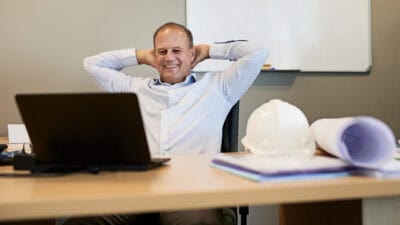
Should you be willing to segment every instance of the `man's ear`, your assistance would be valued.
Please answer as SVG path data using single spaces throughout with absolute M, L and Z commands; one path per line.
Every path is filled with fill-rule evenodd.
M 196 57 L 196 52 L 194 47 L 191 47 L 190 50 L 191 59 L 191 63 L 193 63 Z

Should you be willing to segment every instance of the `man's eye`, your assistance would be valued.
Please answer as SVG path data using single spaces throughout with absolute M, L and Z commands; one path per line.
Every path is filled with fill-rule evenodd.
M 176 53 L 180 53 L 182 51 L 179 49 L 174 49 L 173 52 Z
M 159 50 L 159 54 L 164 55 L 168 52 L 166 51 L 162 51 L 164 50 L 160 51 Z

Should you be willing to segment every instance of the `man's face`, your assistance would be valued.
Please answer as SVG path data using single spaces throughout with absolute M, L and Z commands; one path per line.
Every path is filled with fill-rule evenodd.
M 189 41 L 187 36 L 185 32 L 177 28 L 172 27 L 170 28 L 166 28 L 162 30 L 156 35 L 154 44 L 156 68 L 160 74 L 161 80 L 164 82 L 170 83 L 172 84 L 184 81 L 186 77 L 190 72 L 191 68 L 191 64 L 194 59 L 194 49 L 190 47 Z

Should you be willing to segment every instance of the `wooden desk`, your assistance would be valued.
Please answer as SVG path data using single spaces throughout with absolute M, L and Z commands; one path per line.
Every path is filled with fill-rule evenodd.
M 6 177 L 3 173 L 12 173 L 12 167 L 0 167 L 0 173 L 4 175 L 0 176 L 0 220 L 13 220 L 51 218 L 61 216 L 77 216 L 116 213 L 149 212 L 154 211 L 175 210 L 242 205 L 255 205 L 314 202 L 332 200 L 358 199 L 363 198 L 363 211 L 370 213 L 363 218 L 371 221 L 370 212 L 374 214 L 376 219 L 387 214 L 379 215 L 380 211 L 391 208 L 392 204 L 397 204 L 393 210 L 393 216 L 398 216 L 400 198 L 392 198 L 400 195 L 400 180 L 388 179 L 382 180 L 365 177 L 349 177 L 326 180 L 265 183 L 256 183 L 211 167 L 210 164 L 211 156 L 175 156 L 168 165 L 154 170 L 143 172 L 102 172 L 96 175 L 87 173 L 63 175 L 50 177 Z M 376 211 L 377 201 L 380 208 Z

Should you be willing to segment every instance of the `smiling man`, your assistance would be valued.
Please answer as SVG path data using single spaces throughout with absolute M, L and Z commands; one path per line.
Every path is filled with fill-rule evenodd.
M 166 23 L 156 30 L 153 37 L 154 48 L 145 50 L 129 49 L 109 51 L 84 59 L 84 66 L 86 71 L 93 75 L 103 89 L 110 92 L 133 92 L 138 95 L 145 127 L 148 142 L 152 155 L 164 155 L 209 153 L 213 154 L 220 151 L 223 124 L 227 115 L 232 107 L 248 89 L 259 73 L 261 68 L 267 57 L 266 49 L 255 49 L 250 47 L 249 43 L 243 41 L 206 45 L 208 44 L 193 45 L 193 38 L 191 32 L 184 26 L 174 23 Z M 200 79 L 190 70 L 196 65 L 207 58 L 236 61 L 226 71 L 208 72 Z M 160 78 L 154 79 L 147 77 L 133 77 L 121 72 L 124 68 L 141 64 L 146 64 L 153 67 L 158 71 Z
M 153 37 L 154 48 L 145 50 L 129 49 L 109 51 L 84 59 L 84 66 L 86 71 L 92 74 L 102 88 L 110 92 L 133 92 L 138 95 L 150 151 L 154 155 L 199 154 L 214 154 L 220 151 L 222 136 L 222 128 L 227 115 L 232 107 L 246 91 L 257 77 L 267 57 L 267 51 L 263 49 L 253 49 L 246 41 L 229 41 L 225 43 L 193 45 L 193 38 L 191 32 L 184 26 L 174 23 L 166 23 L 156 30 Z M 163 224 L 221 224 L 221 215 L 219 210 L 201 210 L 180 212 L 160 213 L 160 219 Z M 207 58 L 235 61 L 229 68 L 223 71 L 205 73 L 200 80 L 191 70 L 196 65 Z M 155 80 L 148 77 L 133 77 L 122 72 L 123 68 L 145 64 L 151 66 L 157 70 L 160 77 Z M 117 221 L 129 221 L 125 224 L 132 223 L 133 217 L 112 217 Z M 124 224 L 123 222 L 117 222 L 113 224 Z

